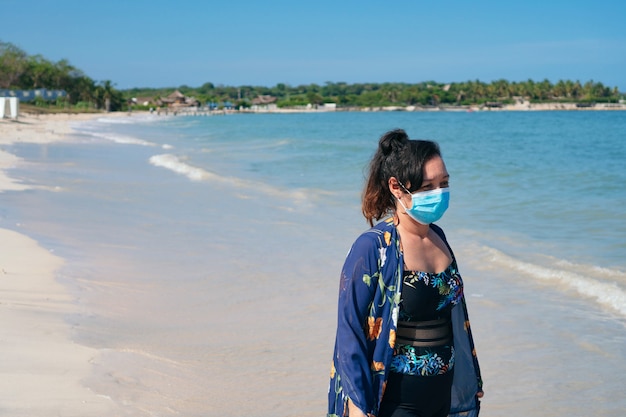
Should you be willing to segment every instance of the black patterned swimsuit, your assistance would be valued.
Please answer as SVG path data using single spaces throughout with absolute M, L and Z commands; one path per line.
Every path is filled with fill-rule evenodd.
M 379 412 L 379 417 L 413 416 L 422 416 L 441 417 L 448 416 L 450 410 L 454 360 L 454 347 L 451 340 L 452 330 L 450 322 L 452 308 L 462 300 L 463 288 L 462 280 L 457 268 L 455 259 L 442 273 L 430 273 L 410 271 L 404 271 L 399 316 L 399 323 L 411 326 L 426 322 L 439 321 L 449 326 L 449 336 L 446 343 L 427 347 L 405 344 L 397 337 L 389 373 L 387 386 Z
M 412 322 L 428 321 L 439 319 L 450 319 L 452 307 L 460 301 L 463 293 L 463 286 L 461 277 L 457 269 L 456 261 L 454 259 L 446 270 L 440 273 L 430 273 L 415 271 L 404 271 L 402 294 L 402 299 L 400 306 L 399 321 Z M 452 369 L 454 362 L 454 349 L 451 343 L 446 345 L 429 347 L 420 347 L 398 343 L 395 349 L 390 371 L 409 375 L 430 376 L 443 374 Z

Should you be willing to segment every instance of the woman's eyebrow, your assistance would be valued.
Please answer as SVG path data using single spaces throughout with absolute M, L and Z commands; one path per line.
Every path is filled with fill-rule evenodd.
M 436 180 L 433 178 L 425 178 L 424 177 L 423 182 L 430 182 Z M 448 174 L 443 177 L 444 181 L 445 179 L 449 179 L 450 177 L 450 175 Z

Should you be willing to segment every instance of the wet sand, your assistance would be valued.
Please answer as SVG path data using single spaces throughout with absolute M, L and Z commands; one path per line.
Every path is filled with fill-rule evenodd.
M 55 272 L 65 264 L 63 260 L 38 244 L 35 240 L 13 230 L 0 229 L 0 318 L 3 330 L 1 340 L 2 374 L 0 380 L 0 414 L 14 416 L 97 416 L 114 415 L 115 404 L 108 398 L 98 395 L 83 385 L 81 381 L 91 373 L 91 361 L 98 351 L 75 343 L 71 339 L 71 326 L 63 319 L 66 315 L 74 313 L 77 307 L 67 289 L 56 280 Z M 0 120 L 0 200 L 3 193 L 21 191 L 34 187 L 20 182 L 10 177 L 6 170 L 19 164 L 19 158 L 3 150 L 3 146 L 16 142 L 47 143 L 64 140 L 71 131 L 71 122 L 96 117 L 92 115 L 21 116 L 17 121 Z

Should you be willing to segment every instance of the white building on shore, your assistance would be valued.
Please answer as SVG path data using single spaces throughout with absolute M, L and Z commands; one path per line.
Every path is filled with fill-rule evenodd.
M 17 119 L 19 114 L 19 101 L 17 97 L 0 97 L 0 119 L 7 118 L 13 119 Z

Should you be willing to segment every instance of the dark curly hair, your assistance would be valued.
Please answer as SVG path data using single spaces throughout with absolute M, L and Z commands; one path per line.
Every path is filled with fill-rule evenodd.
M 410 184 L 409 191 L 412 192 L 420 188 L 423 181 L 423 168 L 425 163 L 434 157 L 441 156 L 440 148 L 436 142 L 425 140 L 411 140 L 403 129 L 396 129 L 386 133 L 380 138 L 378 148 L 369 165 L 369 172 L 362 198 L 362 213 L 372 227 L 375 220 L 380 220 L 395 210 L 395 200 L 389 189 L 388 182 L 391 177 L 395 177 L 403 185 Z

